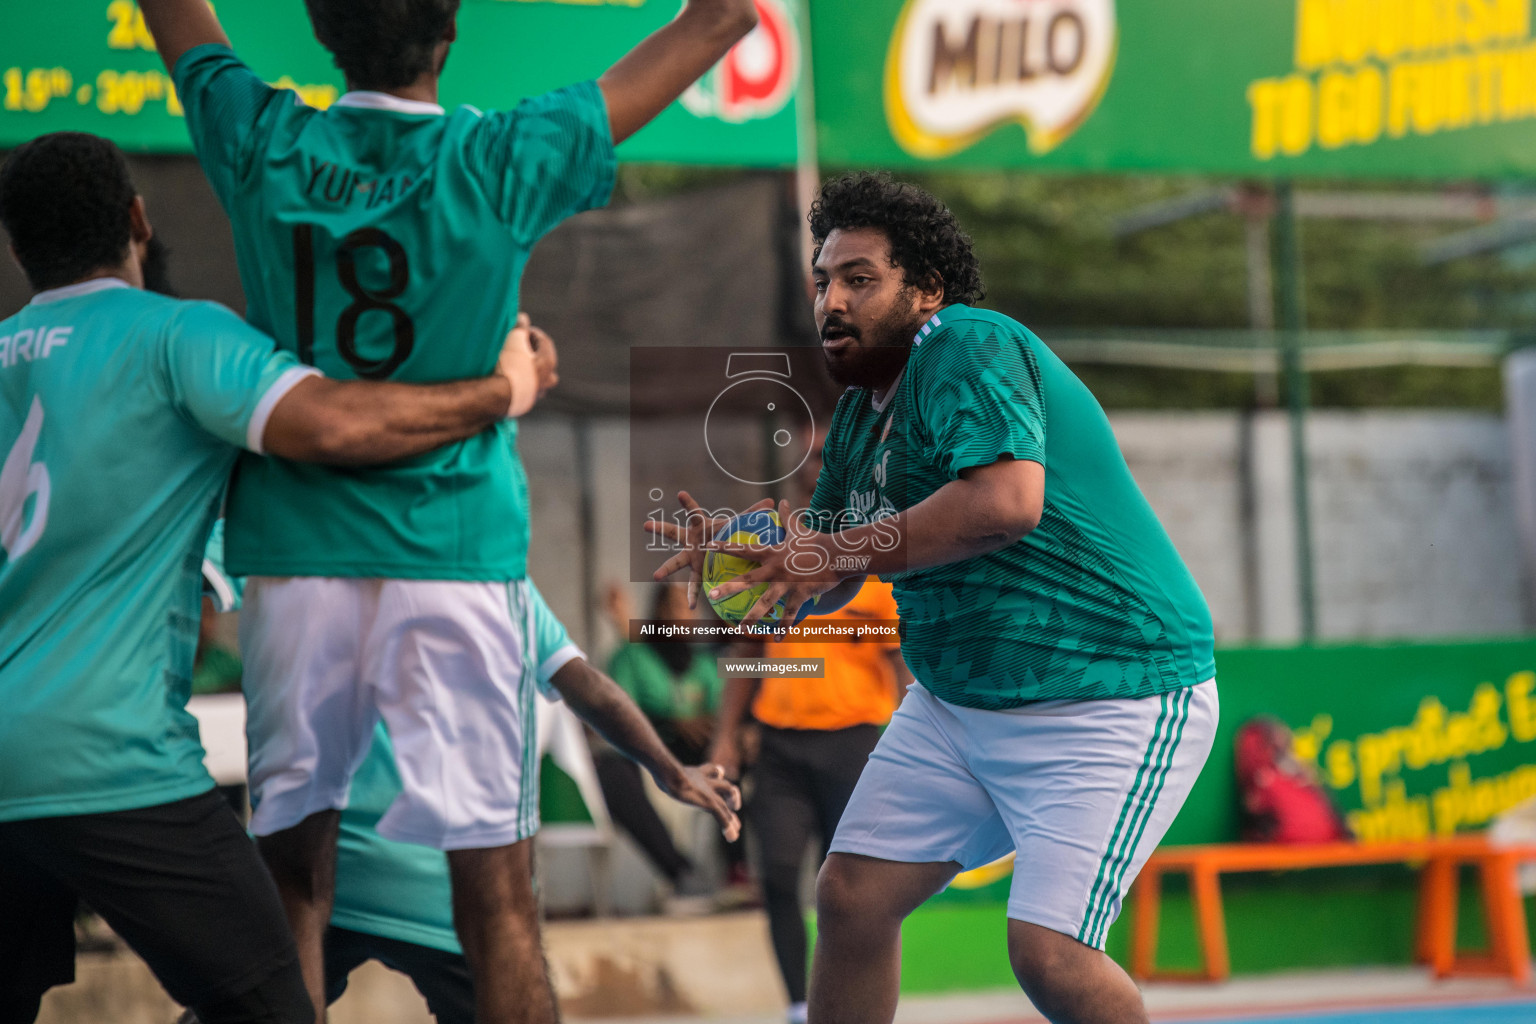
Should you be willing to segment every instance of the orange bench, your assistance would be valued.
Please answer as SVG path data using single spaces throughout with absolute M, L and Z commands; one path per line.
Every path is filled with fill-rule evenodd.
M 1479 834 L 1435 839 L 1373 843 L 1342 842 L 1300 845 L 1226 844 L 1159 848 L 1152 855 L 1135 883 L 1131 974 L 1141 979 L 1223 980 L 1231 974 L 1219 879 L 1225 873 L 1293 870 L 1320 867 L 1396 863 L 1421 864 L 1415 943 L 1416 960 L 1431 965 L 1437 977 L 1476 974 L 1506 975 L 1521 985 L 1531 978 L 1531 965 L 1524 904 L 1517 880 L 1518 864 L 1536 859 L 1536 845 L 1496 846 Z M 1162 877 L 1173 872 L 1189 875 L 1203 968 L 1195 972 L 1160 971 L 1155 967 Z M 1455 943 L 1459 866 L 1474 864 L 1479 870 L 1488 942 L 1486 953 L 1458 954 Z

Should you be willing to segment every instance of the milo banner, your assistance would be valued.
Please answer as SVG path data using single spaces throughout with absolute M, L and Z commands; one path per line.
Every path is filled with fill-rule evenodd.
M 186 152 L 190 147 L 179 104 L 134 0 L 7 0 L 0 4 L 0 148 L 9 148 L 44 132 L 69 129 L 100 133 L 135 151 Z M 442 103 L 506 109 L 526 96 L 598 75 L 646 35 L 677 15 L 682 0 L 464 0 L 458 19 L 458 40 L 451 52 L 442 84 Z M 769 167 L 794 165 L 796 150 L 795 96 L 804 53 L 793 0 L 757 0 L 760 26 L 676 104 L 619 150 L 626 160 Z M 294 90 L 309 104 L 324 108 L 342 92 L 342 79 L 314 38 L 301 0 L 217 0 L 215 8 L 238 53 L 268 82 Z
M 1531 0 L 1064 0 L 840 0 L 811 5 L 821 160 L 830 165 L 1192 171 L 1258 175 L 1500 177 L 1536 172 L 1536 40 L 1532 36 Z

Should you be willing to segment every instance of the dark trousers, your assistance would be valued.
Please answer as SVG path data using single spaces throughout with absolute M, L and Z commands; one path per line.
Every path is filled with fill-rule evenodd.
M 674 885 L 694 866 L 676 846 L 669 831 L 652 804 L 643 784 L 642 768 L 610 747 L 595 751 L 595 765 L 603 797 L 612 820 L 633 839 L 656 868 Z M 705 745 L 688 741 L 669 728 L 665 719 L 653 723 L 671 753 L 687 766 L 703 763 L 708 752 Z M 745 839 L 739 838 L 734 842 L 727 842 L 721 837 L 721 854 L 728 867 L 743 871 L 746 858 Z
M 81 901 L 97 912 L 147 964 L 173 999 L 193 1009 L 204 1024 L 312 1024 L 315 1016 L 303 984 L 294 944 L 274 885 L 254 846 L 221 794 L 213 790 L 195 797 L 141 809 L 0 823 L 0 1024 L 31 1024 L 46 989 L 74 980 L 74 917 Z
M 798 730 L 763 727 L 760 755 L 752 770 L 756 788 L 748 812 L 760 856 L 764 897 L 775 954 L 791 1003 L 806 1001 L 808 941 L 799 894 L 800 874 L 806 848 L 814 836 L 818 843 L 819 858 L 824 859 L 838 823 L 881 731 L 876 725 L 861 725 L 839 730 Z
M 604 751 L 595 758 L 595 765 L 604 801 L 614 822 L 632 838 L 660 873 L 675 885 L 692 867 L 692 863 L 676 846 L 669 831 L 650 802 L 644 787 L 640 767 L 622 755 L 612 751 Z
M 334 1003 L 346 990 L 350 973 L 368 960 L 375 960 L 407 976 L 427 1002 L 428 1008 L 439 1024 L 474 1024 L 475 1004 L 472 976 L 463 955 L 390 938 L 376 936 L 333 926 L 327 930 L 325 942 L 326 996 L 328 1003 Z

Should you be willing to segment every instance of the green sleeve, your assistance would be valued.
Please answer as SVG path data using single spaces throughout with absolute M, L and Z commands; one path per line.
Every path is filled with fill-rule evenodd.
M 1013 336 L 988 322 L 962 321 L 930 336 L 912 355 L 914 424 L 926 459 L 942 468 L 951 480 L 968 468 L 991 464 L 1006 454 L 1020 460 L 1045 464 L 1045 412 L 1038 366 L 1027 338 Z
M 640 644 L 625 643 L 613 654 L 608 673 L 635 701 L 642 711 L 652 717 L 671 717 L 673 710 L 671 680 L 665 666 Z
M 184 112 L 195 153 L 218 198 L 228 210 L 230 198 L 250 163 L 262 113 L 285 93 L 264 84 L 229 48 L 218 44 L 208 44 L 188 50 L 178 61 L 172 76 Z
M 511 111 L 486 114 L 473 129 L 467 143 L 466 165 L 481 183 L 495 210 L 519 242 L 529 247 L 568 216 L 607 204 L 613 189 L 617 164 L 605 100 L 595 82 L 584 82 L 524 101 Z
M 723 693 L 723 679 L 719 676 L 717 659 L 711 651 L 700 651 L 695 657 L 689 672 L 700 685 L 704 695 L 703 710 L 708 713 L 714 713 L 719 709 Z
M 534 651 L 539 687 L 549 695 L 552 677 L 570 661 L 584 657 L 583 652 L 573 642 L 564 626 L 550 608 L 531 578 L 527 583 L 528 595 L 533 615 L 533 635 L 530 639 Z
M 159 373 L 172 404 L 190 422 L 227 443 L 260 453 L 262 435 L 273 408 L 294 384 L 318 371 L 300 364 L 292 354 L 278 350 L 271 338 L 251 327 L 226 308 L 210 302 L 187 302 L 169 319 L 161 337 Z

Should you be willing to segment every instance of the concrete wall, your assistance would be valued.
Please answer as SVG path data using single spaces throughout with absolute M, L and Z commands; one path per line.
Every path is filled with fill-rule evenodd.
M 1530 624 L 1524 603 L 1508 443 L 1502 418 L 1486 414 L 1432 411 L 1318 411 L 1308 418 L 1313 549 L 1319 632 L 1323 639 L 1378 639 L 1509 634 Z M 1294 516 L 1288 422 L 1276 411 L 1245 422 L 1239 414 L 1117 414 L 1112 419 L 1132 470 L 1208 597 L 1220 642 L 1288 642 L 1299 637 Z
M 1315 554 L 1323 635 L 1332 638 L 1373 638 L 1508 634 L 1531 624 L 1524 603 L 1508 442 L 1503 420 L 1489 415 L 1420 412 L 1389 413 L 1319 415 L 1311 433 L 1316 451 L 1311 470 L 1315 516 Z

